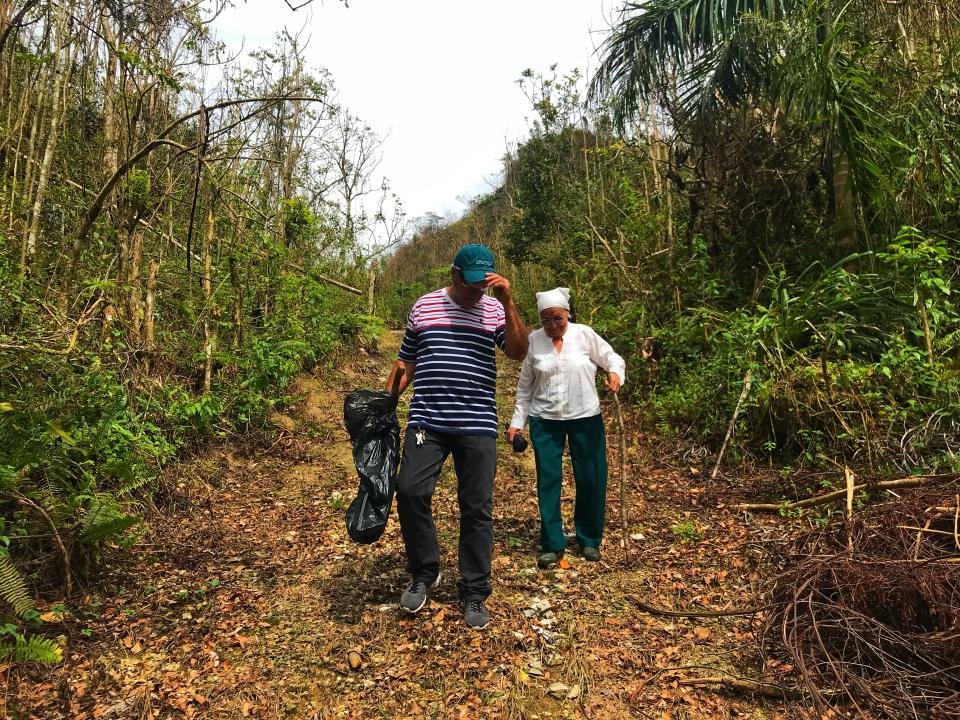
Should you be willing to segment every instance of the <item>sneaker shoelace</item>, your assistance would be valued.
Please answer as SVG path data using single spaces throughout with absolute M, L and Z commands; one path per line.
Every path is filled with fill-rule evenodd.
M 408 592 L 415 594 L 421 594 L 425 593 L 427 588 L 427 584 L 423 581 L 412 581 L 408 588 Z
M 481 613 L 484 608 L 484 603 L 483 599 L 479 598 L 472 598 L 467 601 L 467 612 Z

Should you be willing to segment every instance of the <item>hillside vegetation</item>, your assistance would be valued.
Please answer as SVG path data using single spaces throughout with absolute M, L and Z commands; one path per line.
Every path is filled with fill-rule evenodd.
M 501 186 L 474 201 L 467 215 L 452 223 L 431 222 L 391 258 L 384 275 L 381 308 L 393 323 L 402 324 L 413 297 L 444 282 L 451 255 L 464 242 L 490 243 L 516 288 L 521 310 L 535 322 L 534 292 L 561 284 L 572 288 L 576 315 L 606 336 L 628 360 L 629 390 L 651 428 L 700 456 L 718 451 L 743 393 L 729 457 L 795 469 L 855 465 L 877 475 L 957 465 L 959 313 L 954 299 L 960 221 L 960 92 L 956 62 L 959 41 L 956 9 L 948 5 L 855 0 L 829 20 L 829 3 L 739 3 L 733 16 L 708 14 L 709 3 L 659 0 L 628 7 L 601 51 L 603 62 L 585 99 L 579 74 L 525 72 L 519 84 L 530 99 L 534 118 L 529 137 L 504 159 Z

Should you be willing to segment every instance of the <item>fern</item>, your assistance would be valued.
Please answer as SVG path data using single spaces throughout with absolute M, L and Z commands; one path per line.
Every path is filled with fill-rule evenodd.
M 117 496 L 129 495 L 150 483 L 154 478 L 148 467 L 140 464 L 135 464 L 131 466 L 131 474 L 129 479 L 125 479 L 116 492 Z
M 113 495 L 109 493 L 98 493 L 89 498 L 89 504 L 78 519 L 81 530 L 81 537 L 85 536 L 91 528 L 101 525 L 123 515 L 119 505 Z
M 93 543 L 101 541 L 123 532 L 125 530 L 139 523 L 140 517 L 133 515 L 118 515 L 88 527 L 81 533 L 80 537 L 84 542 Z
M 55 641 L 45 638 L 32 637 L 26 638 L 18 637 L 13 641 L 0 641 L 0 660 L 6 660 L 11 659 L 18 662 L 33 662 L 51 665 L 59 663 L 62 659 L 62 649 Z
M 111 477 L 126 483 L 135 481 L 135 471 L 134 466 L 131 462 L 116 459 L 112 459 L 102 464 L 100 470 L 105 476 Z
M 34 609 L 34 603 L 30 596 L 25 582 L 20 572 L 14 565 L 11 558 L 7 552 L 0 552 L 0 598 L 11 607 L 18 616 L 22 616 L 29 611 Z

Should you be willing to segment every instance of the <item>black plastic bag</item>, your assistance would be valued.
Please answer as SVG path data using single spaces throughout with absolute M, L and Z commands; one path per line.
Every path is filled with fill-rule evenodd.
M 360 477 L 358 495 L 346 510 L 345 519 L 348 535 L 357 543 L 369 544 L 380 538 L 387 524 L 394 494 L 400 454 L 400 428 L 396 414 L 397 396 L 384 391 L 357 390 L 348 394 L 344 401 L 344 421 L 352 443 L 354 464 Z

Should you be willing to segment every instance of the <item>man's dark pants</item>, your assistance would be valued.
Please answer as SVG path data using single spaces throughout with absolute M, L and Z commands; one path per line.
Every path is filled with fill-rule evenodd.
M 460 579 L 458 587 L 461 598 L 478 596 L 485 598 L 491 593 L 490 574 L 493 540 L 492 493 L 496 464 L 496 437 L 448 434 L 423 429 L 423 444 L 417 444 L 417 428 L 408 426 L 405 436 L 403 455 L 398 477 L 396 494 L 397 506 L 408 562 L 407 568 L 413 579 L 433 582 L 440 570 L 436 528 L 432 513 L 432 498 L 442 466 L 448 455 L 452 454 L 458 482 L 458 502 L 460 514 L 459 560 Z

